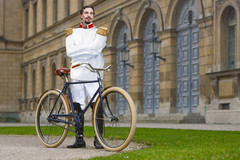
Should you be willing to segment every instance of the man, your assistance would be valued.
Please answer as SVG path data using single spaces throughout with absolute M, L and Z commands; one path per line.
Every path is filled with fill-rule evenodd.
M 90 63 L 93 67 L 98 68 L 103 68 L 104 64 L 104 60 L 101 51 L 105 47 L 106 43 L 107 35 L 107 28 L 96 28 L 92 22 L 95 14 L 93 6 L 84 6 L 80 11 L 81 25 L 80 23 L 79 28 L 71 29 L 66 29 L 66 50 L 67 56 L 72 57 L 72 66 L 83 63 Z M 74 109 L 77 111 L 78 115 L 81 115 L 85 106 L 85 99 L 87 96 L 89 101 L 94 94 L 98 87 L 98 83 L 87 83 L 85 84 L 74 84 L 71 86 L 73 102 Z M 84 80 L 97 80 L 97 74 L 90 71 L 84 67 L 80 67 L 72 68 L 71 71 L 71 78 L 72 82 Z M 67 148 L 82 148 L 87 146 L 83 138 L 84 118 L 82 116 L 80 120 L 81 124 L 80 129 L 76 131 L 76 139 L 73 145 L 68 145 Z M 95 136 L 94 143 L 95 148 L 99 149 L 103 148 Z M 92 108 L 94 103 L 92 103 L 91 106 Z

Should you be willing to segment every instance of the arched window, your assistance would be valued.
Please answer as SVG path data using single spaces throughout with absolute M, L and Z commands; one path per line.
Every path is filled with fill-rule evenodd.
M 24 74 L 24 99 L 28 98 L 27 97 L 27 89 L 28 79 L 26 71 Z
M 54 73 L 54 72 L 56 68 L 56 66 L 54 62 L 52 65 L 52 88 L 56 88 L 56 77 Z
M 237 26 L 236 19 L 236 14 L 234 8 L 230 7 L 229 10 L 227 20 L 227 27 L 226 25 L 227 32 L 226 30 L 227 36 L 226 35 L 227 41 L 227 68 L 229 69 L 233 69 L 235 68 L 236 54 L 236 24 Z
M 36 84 L 36 74 L 35 70 L 33 70 L 32 75 L 32 98 L 36 97 L 35 96 Z
M 42 94 L 45 90 L 45 68 L 43 65 L 41 73 L 41 88 Z

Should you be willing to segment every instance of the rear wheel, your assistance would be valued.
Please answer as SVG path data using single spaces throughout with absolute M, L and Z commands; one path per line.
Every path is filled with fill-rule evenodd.
M 127 147 L 131 141 L 135 132 L 136 124 L 136 112 L 134 104 L 131 98 L 127 92 L 120 88 L 116 87 L 111 87 L 104 91 L 102 94 L 104 110 L 106 114 L 106 116 L 103 112 L 101 102 L 99 98 L 96 102 L 94 112 L 94 127 L 96 135 L 99 141 L 104 148 L 110 151 L 120 151 Z
M 39 137 L 41 141 L 45 146 L 53 148 L 59 146 L 64 140 L 68 132 L 69 124 L 61 122 L 59 121 L 69 121 L 69 117 L 60 117 L 58 116 L 57 115 L 62 114 L 68 114 L 70 105 L 69 107 L 68 99 L 64 96 L 66 95 L 60 95 L 60 91 L 58 90 L 49 90 L 43 94 L 39 100 L 36 111 L 35 120 L 35 125 L 38 137 Z M 52 109 L 53 109 L 52 115 L 56 115 L 56 116 L 50 116 L 49 116 Z M 54 108 L 54 104 L 56 104 L 55 106 Z

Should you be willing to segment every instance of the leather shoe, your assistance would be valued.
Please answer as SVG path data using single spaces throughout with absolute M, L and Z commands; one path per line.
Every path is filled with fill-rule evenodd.
M 98 140 L 96 136 L 95 135 L 94 144 L 95 148 L 98 149 L 103 149 L 103 147 Z
M 67 148 L 85 148 L 86 146 L 86 144 L 84 140 L 82 139 L 76 139 L 74 143 L 72 145 L 68 145 Z

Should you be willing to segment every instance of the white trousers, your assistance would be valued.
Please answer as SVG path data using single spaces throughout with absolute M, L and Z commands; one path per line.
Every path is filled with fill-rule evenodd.
M 71 86 L 72 96 L 73 102 L 79 103 L 81 105 L 81 109 L 84 109 L 86 105 L 85 102 L 86 96 L 88 99 L 88 101 L 90 101 L 94 94 L 97 90 L 99 86 L 100 85 L 96 82 L 97 83 L 90 83 L 76 84 L 72 84 Z M 73 80 L 72 78 L 72 82 L 78 82 L 78 80 Z M 95 101 L 97 97 L 98 96 L 96 96 L 93 101 L 94 103 Z

